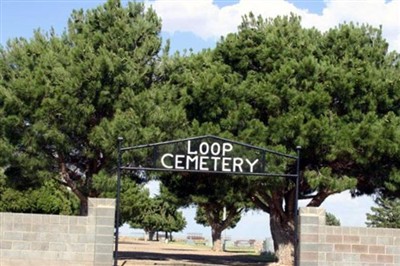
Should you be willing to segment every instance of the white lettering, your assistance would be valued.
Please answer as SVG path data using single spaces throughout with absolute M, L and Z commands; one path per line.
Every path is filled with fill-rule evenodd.
M 249 164 L 250 168 L 250 172 L 253 172 L 253 168 L 255 164 L 260 160 L 256 159 L 253 163 L 247 159 L 246 158 L 246 162 Z
M 223 158 L 222 159 L 222 171 L 226 172 L 230 172 L 231 169 L 229 168 L 230 164 L 228 163 L 233 159 L 229 157 L 225 157 Z
M 188 154 L 190 154 L 195 155 L 199 153 L 196 151 L 191 151 L 191 141 L 188 141 L 188 150 L 187 148 Z
M 185 166 L 181 166 L 179 165 L 183 163 L 183 160 L 182 159 L 186 156 L 184 155 L 175 155 L 175 169 L 185 169 Z
M 200 169 L 199 170 L 207 171 L 210 169 L 207 166 L 207 160 L 210 158 L 207 156 L 202 156 L 198 157 L 200 158 L 200 167 L 199 167 Z
M 199 163 L 198 162 L 198 156 L 194 156 L 194 157 L 187 156 L 186 159 L 186 169 L 190 169 L 190 165 L 191 161 L 193 163 L 194 161 L 195 165 L 194 167 L 196 171 L 198 168 Z
M 211 153 L 212 155 L 217 156 L 220 154 L 221 150 L 221 145 L 219 143 L 215 142 L 211 145 Z
M 233 147 L 231 143 L 223 143 L 222 154 L 222 156 L 225 156 L 227 152 L 229 152 L 233 150 Z
M 214 161 L 213 170 L 216 171 L 217 171 L 218 167 L 218 161 L 222 160 L 221 159 L 220 157 L 212 157 L 210 158 Z
M 199 150 L 202 155 L 207 155 L 209 151 L 209 144 L 205 142 L 202 142 L 199 147 Z
M 192 141 L 187 141 L 187 154 L 180 154 L 166 153 L 161 156 L 161 163 L 162 167 L 167 169 L 188 170 L 235 172 L 239 173 L 248 172 L 252 173 L 258 169 L 256 166 L 259 162 L 259 159 L 251 159 L 239 157 L 228 157 L 229 153 L 233 151 L 233 145 L 230 143 L 223 143 L 217 142 L 209 143 L 205 141 L 200 143 L 197 150 L 196 145 L 192 148 Z M 264 172 L 264 169 L 260 170 Z
M 174 167 L 170 165 L 166 165 L 165 163 L 165 159 L 166 157 L 170 157 L 173 158 L 173 155 L 169 153 L 164 154 L 161 158 L 161 164 L 162 164 L 164 168 L 171 169 Z
M 236 158 L 233 158 L 233 164 L 232 171 L 235 172 L 243 172 L 242 166 L 243 162 L 243 159 L 238 157 L 234 157 Z

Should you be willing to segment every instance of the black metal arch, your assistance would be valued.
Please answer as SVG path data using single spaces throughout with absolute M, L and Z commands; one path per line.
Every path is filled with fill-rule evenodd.
M 130 171 L 154 171 L 177 172 L 202 173 L 207 173 L 237 175 L 281 177 L 287 178 L 293 181 L 295 185 L 294 220 L 294 266 L 298 265 L 298 205 L 299 191 L 300 169 L 300 154 L 301 146 L 296 146 L 296 156 L 287 154 L 264 148 L 211 135 L 203 135 L 205 136 L 200 136 L 176 140 L 141 145 L 126 147 L 122 147 L 123 138 L 118 136 L 118 156 L 116 204 L 115 242 L 114 261 L 114 266 L 117 266 L 118 256 L 120 203 L 121 175 L 123 170 Z M 164 147 L 170 145 L 176 145 L 193 142 L 202 140 L 211 140 L 232 145 L 235 145 L 258 152 L 261 157 L 255 160 L 261 164 L 261 167 L 256 169 L 251 168 L 252 171 L 243 171 L 242 166 L 236 168 L 242 171 L 230 171 L 227 169 L 217 169 L 217 163 L 215 163 L 214 169 L 182 169 L 182 167 L 177 168 L 171 167 L 168 168 L 158 165 L 155 158 L 158 158 L 160 147 Z M 142 149 L 153 149 L 153 161 L 151 166 L 122 165 L 122 153 Z M 291 174 L 285 173 L 268 172 L 266 158 L 266 154 L 271 154 L 279 157 L 283 157 L 289 159 L 296 160 L 296 173 Z M 188 152 L 188 150 L 183 149 L 182 152 Z

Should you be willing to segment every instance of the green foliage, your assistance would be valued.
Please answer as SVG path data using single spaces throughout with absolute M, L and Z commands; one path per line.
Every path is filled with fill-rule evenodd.
M 218 223 L 227 224 L 222 229 L 230 229 L 234 228 L 240 220 L 242 215 L 242 208 L 236 209 L 228 209 L 225 207 L 221 210 L 220 208 L 216 209 L 211 209 L 213 205 L 202 205 L 197 207 L 195 219 L 196 222 L 204 226 L 214 226 L 213 223 Z M 227 217 L 224 218 L 224 211 L 227 216 L 229 212 L 233 212 L 234 216 L 230 219 L 228 224 L 227 221 Z
M 300 18 L 294 15 L 265 20 L 250 14 L 244 18 L 236 33 L 229 34 L 218 42 L 215 49 L 204 51 L 198 54 L 174 58 L 176 74 L 165 80 L 163 85 L 175 91 L 176 102 L 184 106 L 190 129 L 186 135 L 197 135 L 212 134 L 294 155 L 296 146 L 302 146 L 300 164 L 302 176 L 300 184 L 300 197 L 311 199 L 308 206 L 318 206 L 330 195 L 349 189 L 356 195 L 365 193 L 370 194 L 382 189 L 386 193 L 398 193 L 400 161 L 399 107 L 400 99 L 399 54 L 387 52 L 388 44 L 382 37 L 381 30 L 367 25 L 343 24 L 322 33 L 314 28 L 306 29 L 302 27 Z M 258 207 L 270 214 L 276 248 L 292 241 L 295 191 L 293 183 L 283 178 L 255 178 L 251 177 L 246 186 L 237 186 L 232 182 L 226 185 L 248 195 Z M 209 191 L 204 194 L 204 199 L 214 194 L 213 189 L 222 190 L 204 177 L 200 182 L 196 174 L 173 181 L 181 186 L 180 191 L 190 191 L 207 187 Z M 296 162 L 287 165 L 286 172 L 295 173 Z
M 326 225 L 331 226 L 339 226 L 341 225 L 340 221 L 334 214 L 327 212 L 326 213 Z
M 234 228 L 241 218 L 242 212 L 253 206 L 251 203 L 248 192 L 246 180 L 221 174 L 212 174 L 192 173 L 188 174 L 170 176 L 168 175 L 161 177 L 163 183 L 181 202 L 181 204 L 190 205 L 197 205 L 197 210 L 195 219 L 197 223 L 211 227 L 211 232 L 213 243 L 213 249 L 217 250 L 219 247 L 216 241 L 220 240 L 222 231 L 228 228 Z M 226 213 L 225 217 L 223 216 L 224 208 Z
M 182 120 L 178 105 L 171 108 L 168 99 L 168 94 L 153 90 L 153 84 L 158 78 L 160 59 L 161 40 L 160 36 L 161 22 L 152 9 L 146 9 L 144 3 L 129 3 L 124 7 L 119 0 L 110 0 L 103 5 L 86 11 L 76 10 L 71 14 L 66 31 L 61 36 L 52 31 L 47 34 L 36 30 L 32 39 L 28 40 L 22 38 L 9 41 L 7 47 L 0 51 L 0 65 L 2 76 L 0 84 L 0 166 L 5 167 L 6 185 L 20 192 L 28 187 L 38 189 L 49 179 L 55 179 L 61 185 L 68 186 L 81 202 L 83 214 L 87 211 L 87 197 L 96 197 L 104 190 L 95 179 L 99 176 L 111 176 L 115 171 L 116 146 L 117 136 L 123 136 L 127 143 L 143 143 L 158 140 L 168 135 L 171 128 L 178 128 Z
M 400 228 L 400 198 L 395 198 L 387 197 L 383 195 L 380 195 L 375 199 L 376 207 L 371 207 L 372 213 L 367 213 L 367 220 L 366 225 L 369 227 L 393 228 Z
M 186 221 L 182 214 L 178 209 L 179 205 L 177 199 L 164 187 L 160 184 L 160 194 L 154 198 L 150 198 L 147 190 L 147 198 L 146 198 L 137 214 L 132 214 L 127 217 L 127 222 L 134 228 L 141 228 L 145 230 L 145 232 L 155 232 L 159 231 L 170 232 L 178 232 L 183 230 L 186 225 Z M 131 206 L 127 204 L 123 204 L 123 208 L 131 210 Z
M 59 189 L 54 181 L 50 180 L 45 182 L 40 188 L 34 189 L 18 190 L 14 188 L 5 186 L 3 178 L 0 178 L 0 212 L 10 212 L 33 213 L 58 214 L 69 215 L 76 215 L 79 211 L 79 203 L 71 192 L 66 189 Z

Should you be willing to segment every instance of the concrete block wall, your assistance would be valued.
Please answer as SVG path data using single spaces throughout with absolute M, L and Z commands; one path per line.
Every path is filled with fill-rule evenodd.
M 389 266 L 400 265 L 400 229 L 392 229 L 353 227 L 329 226 L 325 226 L 325 210 L 321 208 L 300 208 L 299 216 L 299 231 L 300 245 L 299 243 L 300 266 Z
M 51 215 L 31 214 L 9 213 L 0 213 L 0 266 L 10 266 L 14 265 L 23 266 L 73 266 L 71 265 L 80 266 L 108 266 L 113 265 L 114 229 L 115 203 L 115 199 L 99 199 L 89 198 L 89 216 L 73 216 Z

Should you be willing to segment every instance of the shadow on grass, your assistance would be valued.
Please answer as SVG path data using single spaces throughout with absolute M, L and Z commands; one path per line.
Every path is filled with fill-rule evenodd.
M 138 260 L 159 262 L 178 261 L 183 263 L 192 263 L 202 265 L 223 265 L 242 266 L 265 265 L 275 261 L 269 256 L 255 255 L 232 253 L 221 255 L 185 254 L 180 254 L 179 252 L 167 253 L 160 253 L 137 251 L 120 251 L 118 255 L 119 260 Z

